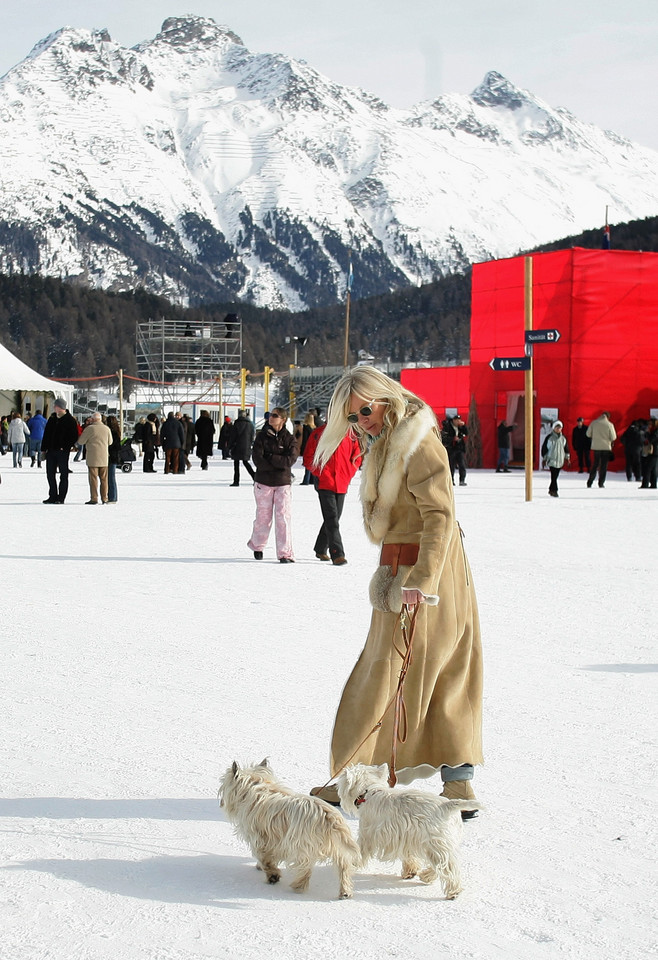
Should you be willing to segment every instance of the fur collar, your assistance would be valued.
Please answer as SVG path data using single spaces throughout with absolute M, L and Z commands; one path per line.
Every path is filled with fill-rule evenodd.
M 430 407 L 423 406 L 409 413 L 391 432 L 387 443 L 375 442 L 365 456 L 360 489 L 364 523 L 368 538 L 375 544 L 381 544 L 388 530 L 390 514 L 395 503 L 410 459 L 428 433 L 437 429 L 436 419 Z

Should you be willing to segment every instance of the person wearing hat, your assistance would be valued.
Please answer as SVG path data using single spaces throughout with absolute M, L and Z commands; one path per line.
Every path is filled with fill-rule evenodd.
M 567 440 L 563 433 L 563 423 L 559 420 L 555 420 L 552 431 L 544 439 L 541 451 L 544 465 L 550 467 L 551 479 L 548 494 L 553 497 L 558 497 L 558 478 L 563 465 L 570 462 L 570 453 Z
M 42 440 L 42 450 L 46 455 L 46 471 L 49 487 L 49 497 L 42 502 L 48 504 L 64 504 L 68 490 L 69 464 L 69 456 L 71 448 L 77 443 L 78 437 L 77 420 L 67 411 L 65 399 L 57 398 L 54 404 L 54 412 L 47 421 Z M 57 478 L 59 471 L 59 485 Z
M 466 440 L 468 433 L 464 420 L 457 413 L 443 421 L 442 426 L 441 437 L 448 454 L 451 476 L 454 484 L 455 469 L 459 470 L 459 486 L 466 486 Z

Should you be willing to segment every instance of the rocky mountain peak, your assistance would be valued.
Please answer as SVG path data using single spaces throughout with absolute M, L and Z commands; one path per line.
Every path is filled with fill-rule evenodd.
M 219 25 L 212 19 L 189 15 L 180 17 L 170 17 L 163 22 L 161 29 L 154 42 L 163 42 L 181 51 L 193 46 L 212 46 L 225 39 L 244 47 L 242 39 L 227 27 Z
M 492 107 L 503 107 L 511 110 L 515 110 L 533 101 L 526 92 L 515 86 L 497 71 L 490 71 L 486 75 L 482 83 L 471 93 L 471 97 L 478 105 Z

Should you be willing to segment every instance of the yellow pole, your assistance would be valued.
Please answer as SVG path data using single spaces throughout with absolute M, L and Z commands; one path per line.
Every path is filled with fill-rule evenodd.
M 271 369 L 269 366 L 265 366 L 264 371 L 264 410 L 267 411 L 269 410 L 269 389 Z
M 241 368 L 240 375 L 241 399 L 240 398 L 241 407 L 244 411 L 246 400 L 246 379 L 248 372 L 245 368 Z
M 531 355 L 529 368 L 525 373 L 525 498 L 526 502 L 532 501 L 532 484 L 534 461 L 534 433 L 533 360 Z M 525 291 L 524 314 L 524 330 L 533 330 L 533 258 L 528 255 L 525 259 Z M 528 349 L 532 350 L 531 344 Z

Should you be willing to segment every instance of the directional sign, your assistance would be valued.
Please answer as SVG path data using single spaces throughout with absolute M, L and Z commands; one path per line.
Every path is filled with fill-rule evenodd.
M 552 342 L 557 342 L 560 338 L 560 332 L 555 329 L 540 329 L 536 330 L 525 330 L 525 340 L 526 344 Z
M 490 367 L 495 371 L 502 371 L 517 370 L 521 371 L 530 369 L 531 365 L 531 356 L 523 356 L 525 357 L 505 358 L 493 358 L 490 362 Z

